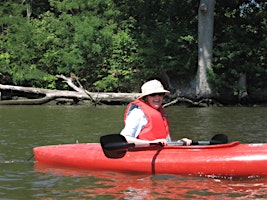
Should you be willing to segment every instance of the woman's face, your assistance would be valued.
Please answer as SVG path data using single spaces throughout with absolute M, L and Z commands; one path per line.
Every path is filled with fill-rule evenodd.
M 162 104 L 163 99 L 164 95 L 164 93 L 156 93 L 149 95 L 146 97 L 147 101 L 153 108 L 158 109 Z

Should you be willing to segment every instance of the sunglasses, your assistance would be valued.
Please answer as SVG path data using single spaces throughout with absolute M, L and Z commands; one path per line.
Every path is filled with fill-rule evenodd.
M 153 97 L 156 96 L 164 96 L 166 94 L 164 93 L 151 93 L 153 94 L 150 94 L 148 95 Z

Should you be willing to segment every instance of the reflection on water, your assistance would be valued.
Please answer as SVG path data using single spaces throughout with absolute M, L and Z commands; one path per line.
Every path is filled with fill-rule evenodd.
M 121 132 L 123 125 L 123 115 L 125 107 L 119 106 L 103 107 L 57 106 L 0 106 L 0 199 L 88 199 L 92 198 L 97 199 L 194 199 L 267 199 L 266 178 L 229 180 L 194 177 L 187 177 L 167 175 L 154 176 L 106 172 L 102 172 L 34 165 L 34 159 L 26 160 L 32 156 L 32 148 L 37 146 L 81 142 L 98 142 L 101 135 Z M 229 136 L 230 140 L 238 140 L 242 143 L 253 143 L 266 142 L 267 128 L 267 107 L 255 108 L 229 107 L 217 108 L 200 108 L 168 107 L 166 112 L 169 116 L 173 140 L 183 137 L 190 137 L 195 140 L 209 140 L 215 133 L 223 133 Z
M 131 174 L 112 172 L 83 170 L 59 167 L 55 167 L 47 165 L 36 164 L 35 169 L 38 174 L 39 178 L 43 179 L 42 184 L 44 184 L 47 190 L 55 188 L 55 183 L 61 181 L 66 182 L 65 178 L 71 180 L 75 179 L 76 186 L 67 186 L 64 190 L 64 196 L 72 197 L 78 194 L 80 198 L 93 198 L 97 197 L 101 199 L 162 199 L 222 199 L 233 198 L 244 199 L 267 198 L 267 178 L 236 180 L 213 179 L 198 177 L 186 177 L 170 175 L 157 175 L 151 176 L 136 174 Z M 51 182 L 49 176 L 53 177 Z M 46 196 L 46 193 L 42 195 Z

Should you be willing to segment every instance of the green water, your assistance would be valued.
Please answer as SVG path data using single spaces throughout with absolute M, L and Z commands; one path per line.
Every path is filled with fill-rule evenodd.
M 101 135 L 121 132 L 123 125 L 123 115 L 125 107 L 121 106 L 104 107 L 58 106 L 0 106 L 0 199 L 192 199 L 232 199 L 262 199 L 267 198 L 267 180 L 264 178 L 237 180 L 210 179 L 201 177 L 185 177 L 170 175 L 142 175 L 91 171 L 79 169 L 36 167 L 32 155 L 32 147 L 54 144 L 93 142 L 98 142 Z M 166 110 L 169 116 L 172 135 L 173 140 L 183 137 L 189 137 L 195 140 L 209 140 L 215 133 L 223 133 L 228 135 L 230 140 L 238 140 L 244 143 L 257 143 L 266 142 L 267 130 L 267 107 L 234 107 L 212 108 L 200 108 L 168 107 Z

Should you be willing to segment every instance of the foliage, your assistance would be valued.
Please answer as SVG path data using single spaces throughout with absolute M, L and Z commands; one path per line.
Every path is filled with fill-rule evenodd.
M 128 8 L 127 12 L 129 16 L 133 16 L 137 22 L 133 33 L 139 47 L 139 54 L 142 59 L 139 76 L 143 77 L 145 79 L 148 77 L 157 75 L 163 71 L 167 72 L 172 77 L 178 76 L 185 80 L 192 79 L 196 70 L 197 50 L 197 41 L 196 43 L 197 33 L 196 29 L 197 27 L 197 2 L 185 1 L 159 1 L 155 0 L 147 1 L 140 0 L 138 1 L 124 1 L 124 5 L 129 5 L 126 9 Z M 186 7 L 190 9 L 183 9 Z
M 266 61 L 266 51 L 267 41 L 266 37 L 267 23 L 266 3 L 264 1 L 260 2 L 250 1 L 239 3 L 242 1 L 234 1 L 230 3 L 220 4 L 216 5 L 217 10 L 215 27 L 216 37 L 214 43 L 214 58 L 212 75 L 210 79 L 216 87 L 217 91 L 230 90 L 234 93 L 238 88 L 238 81 L 241 75 L 242 74 L 246 74 L 247 79 L 248 91 L 262 90 L 266 88 L 267 83 L 265 78 L 267 74 Z
M 62 74 L 67 75 L 71 72 L 75 73 L 86 88 L 92 91 L 104 91 L 125 92 L 138 91 L 141 83 L 153 76 L 157 76 L 164 71 L 173 79 L 186 83 L 194 79 L 197 69 L 197 18 L 199 1 L 193 0 L 182 1 L 152 0 L 148 1 L 142 0 L 131 1 L 127 0 L 78 0 L 74 1 L 62 0 L 28 0 L 24 1 L 14 0 L 1 0 L 0 5 L 0 79 L 1 83 L 50 88 L 58 88 L 55 74 Z M 248 90 L 262 89 L 267 86 L 265 78 L 267 74 L 266 63 L 266 22 L 266 1 L 234 0 L 236 1 L 217 1 L 215 7 L 214 51 L 212 69 L 208 72 L 210 80 L 218 91 L 226 90 L 235 91 L 240 74 L 247 74 Z

